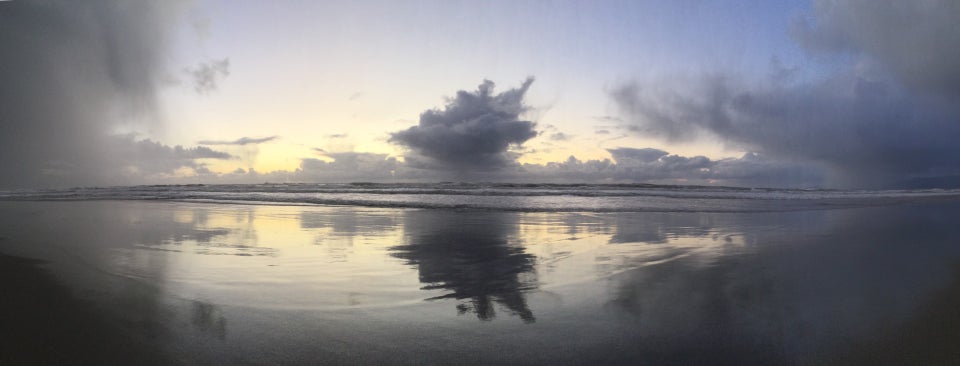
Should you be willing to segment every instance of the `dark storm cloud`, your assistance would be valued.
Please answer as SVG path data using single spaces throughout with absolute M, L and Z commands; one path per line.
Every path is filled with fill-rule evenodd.
M 960 29 L 956 26 L 960 18 L 960 2 L 953 0 L 907 1 L 891 0 L 867 0 L 825 1 L 814 1 L 814 19 L 800 21 L 794 26 L 793 33 L 803 46 L 815 51 L 860 53 L 869 57 L 910 87 L 923 90 L 960 96 L 960 47 Z
M 194 89 L 197 93 L 206 94 L 211 92 L 217 89 L 220 82 L 230 74 L 229 68 L 230 64 L 229 58 L 225 58 L 220 60 L 212 60 L 208 62 L 201 63 L 194 68 L 189 68 L 185 70 L 191 77 Z
M 204 140 L 196 142 L 201 145 L 236 145 L 241 146 L 253 144 L 254 145 L 271 141 L 276 140 L 280 136 L 271 136 L 267 137 L 259 138 L 242 137 L 236 140 Z
M 646 135 L 660 136 L 671 141 L 694 139 L 706 132 L 742 148 L 776 156 L 797 158 L 826 163 L 835 170 L 836 184 L 871 186 L 895 184 L 897 180 L 928 174 L 960 165 L 960 148 L 951 137 L 960 134 L 959 113 L 956 107 L 945 100 L 915 96 L 881 81 L 871 81 L 858 76 L 840 76 L 816 85 L 776 85 L 761 87 L 719 78 L 707 78 L 687 84 L 687 90 L 678 90 L 666 95 L 642 92 L 637 84 L 628 85 L 618 90 L 614 97 L 626 114 L 632 116 L 632 123 Z
M 721 73 L 661 82 L 627 83 L 614 90 L 611 95 L 627 119 L 628 128 L 635 133 L 675 141 L 693 140 L 706 136 L 715 136 L 734 146 L 781 159 L 819 163 L 828 171 L 831 185 L 871 187 L 911 185 L 910 180 L 942 175 L 960 175 L 960 144 L 956 144 L 953 137 L 960 135 L 960 71 L 957 67 L 960 31 L 955 25 L 958 6 L 944 2 L 911 3 L 905 2 L 818 2 L 816 26 L 800 27 L 796 33 L 803 44 L 818 51 L 850 52 L 858 56 L 855 66 L 808 82 L 794 82 L 790 78 L 774 77 L 759 82 Z M 900 27 L 885 24 L 886 20 L 912 25 Z
M 520 87 L 497 94 L 493 93 L 494 83 L 486 79 L 475 92 L 459 91 L 455 97 L 450 99 L 443 109 L 432 109 L 421 114 L 419 124 L 408 129 L 391 134 L 390 142 L 409 148 L 411 153 L 407 160 L 428 167 L 463 170 L 494 170 L 513 164 L 518 154 L 509 152 L 510 146 L 518 146 L 537 135 L 534 122 L 520 120 L 520 115 L 529 109 L 523 103 L 524 95 L 534 80 L 530 77 Z
M 51 1 L 13 1 L 0 4 L 0 97 L 0 186 L 35 186 L 103 183 L 106 176 L 113 174 L 116 167 L 105 165 L 111 159 L 109 148 L 114 142 L 107 132 L 118 124 L 149 121 L 156 104 L 156 89 L 165 73 L 166 28 L 175 20 L 181 2 Z
M 818 165 L 788 160 L 779 160 L 768 158 L 752 152 L 737 158 L 730 158 L 714 161 L 711 165 L 709 171 L 709 178 L 727 185 L 758 187 L 785 187 L 806 188 L 819 187 L 824 178 L 822 169 Z

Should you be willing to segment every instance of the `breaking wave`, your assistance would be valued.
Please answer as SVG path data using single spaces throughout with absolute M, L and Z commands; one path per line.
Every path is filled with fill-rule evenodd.
M 345 184 L 173 185 L 130 186 L 116 187 L 87 187 L 67 189 L 0 191 L 1 200 L 154 200 L 232 203 L 336 205 L 373 207 L 463 209 L 539 212 L 571 211 L 602 212 L 675 211 L 702 212 L 755 212 L 818 209 L 884 205 L 922 201 L 960 199 L 960 190 L 896 190 L 866 191 L 777 189 L 637 184 L 520 184 L 498 183 L 448 183 L 418 184 L 349 183 Z

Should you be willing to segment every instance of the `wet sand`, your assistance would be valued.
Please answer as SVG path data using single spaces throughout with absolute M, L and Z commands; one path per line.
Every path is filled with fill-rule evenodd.
M 479 211 L 384 209 L 340 207 L 228 205 L 176 202 L 97 201 L 93 202 L 0 202 L 0 267 L 1 364 L 357 364 L 584 364 L 956 364 L 960 358 L 953 345 L 960 339 L 960 229 L 955 224 L 960 205 L 953 203 L 821 211 L 750 214 L 656 213 L 522 213 Z
M 170 364 L 157 350 L 152 350 L 147 340 L 137 339 L 137 332 L 126 328 L 133 326 L 121 324 L 102 310 L 74 297 L 69 289 L 60 284 L 42 268 L 43 262 L 10 256 L 0 255 L 0 291 L 4 295 L 0 299 L 0 365 L 66 364 Z

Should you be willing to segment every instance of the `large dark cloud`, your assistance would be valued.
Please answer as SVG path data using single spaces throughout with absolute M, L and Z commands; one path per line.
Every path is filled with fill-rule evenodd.
M 960 2 L 952 0 L 902 1 L 894 0 L 860 0 L 830 1 L 820 0 L 814 2 L 814 18 L 801 20 L 794 26 L 793 33 L 802 45 L 811 50 L 822 52 L 846 52 L 865 55 L 893 74 L 899 80 L 913 88 L 960 97 L 960 37 L 960 30 L 956 25 L 960 19 Z
M 960 71 L 957 67 L 960 31 L 955 25 L 960 16 L 956 3 L 940 2 L 852 1 L 848 2 L 817 2 L 814 22 L 796 27 L 799 41 L 815 52 L 842 52 L 854 55 L 854 60 L 848 68 L 808 81 L 796 82 L 780 73 L 760 82 L 724 73 L 641 83 L 627 83 L 610 93 L 623 113 L 631 130 L 646 136 L 656 136 L 669 141 L 693 140 L 705 136 L 717 137 L 737 147 L 777 158 L 821 164 L 829 174 L 829 185 L 872 187 L 909 185 L 920 178 L 960 174 L 960 146 L 953 137 L 960 136 Z
M 119 167 L 107 165 L 116 158 L 110 155 L 116 144 L 124 142 L 107 133 L 121 124 L 150 123 L 156 104 L 156 91 L 166 74 L 167 27 L 174 21 L 182 6 L 180 2 L 139 1 L 125 2 L 92 0 L 83 2 L 49 0 L 45 1 L 16 1 L 0 3 L 0 101 L 0 187 L 72 184 L 103 184 Z
M 494 95 L 494 83 L 486 79 L 475 92 L 458 91 L 456 97 L 450 99 L 443 109 L 432 109 L 421 114 L 419 124 L 408 129 L 391 134 L 390 142 L 404 146 L 411 150 L 407 160 L 420 166 L 468 171 L 485 171 L 494 170 L 513 164 L 518 155 L 509 151 L 511 146 L 520 145 L 537 135 L 534 122 L 520 120 L 520 116 L 528 109 L 523 102 L 523 98 L 533 81 L 530 77 L 519 87 Z

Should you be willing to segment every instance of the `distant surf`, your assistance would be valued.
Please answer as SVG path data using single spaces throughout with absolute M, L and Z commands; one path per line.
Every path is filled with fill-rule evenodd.
M 192 201 L 224 203 L 333 205 L 393 208 L 423 208 L 536 212 L 760 212 L 840 208 L 960 199 L 960 189 L 900 190 L 819 190 L 660 185 L 644 184 L 523 184 L 501 183 L 446 183 L 429 183 L 263 184 L 189 185 L 152 185 L 33 190 L 0 191 L 0 200 L 143 200 Z

